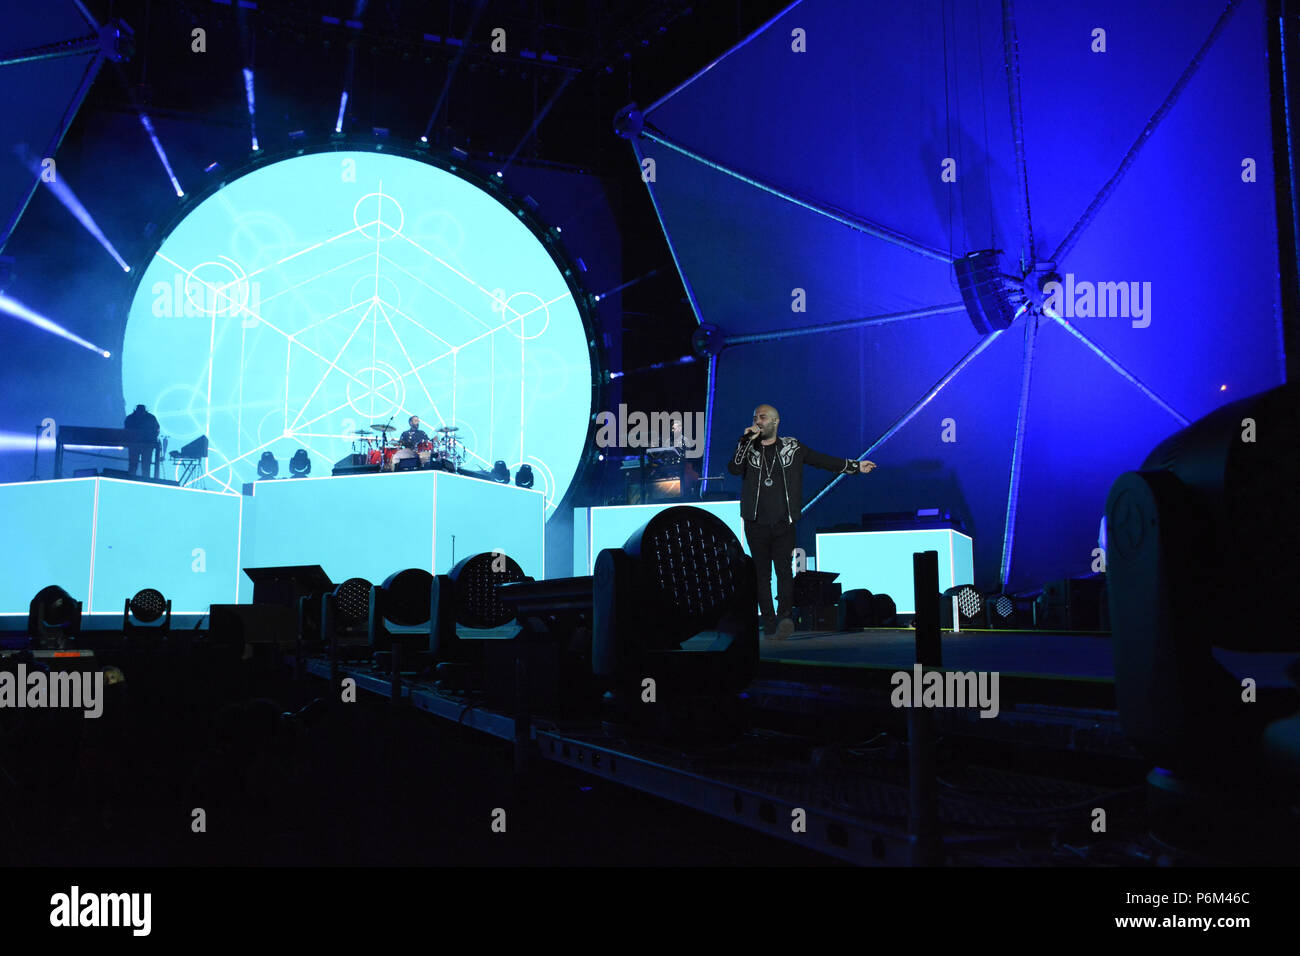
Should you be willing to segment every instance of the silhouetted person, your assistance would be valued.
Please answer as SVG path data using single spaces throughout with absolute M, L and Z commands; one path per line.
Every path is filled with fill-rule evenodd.
M 131 414 L 127 416 L 124 422 L 124 428 L 136 434 L 138 441 L 127 445 L 129 460 L 128 471 L 132 474 L 141 474 L 147 476 L 153 451 L 158 448 L 158 439 L 160 431 L 160 425 L 157 419 L 147 411 L 145 404 L 139 404 Z

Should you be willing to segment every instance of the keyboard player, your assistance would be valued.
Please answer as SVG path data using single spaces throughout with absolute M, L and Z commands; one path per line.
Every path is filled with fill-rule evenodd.
M 146 408 L 145 404 L 139 404 L 132 413 L 127 416 L 124 422 L 124 428 L 134 433 L 139 441 L 127 444 L 129 459 L 128 472 L 146 477 L 152 460 L 152 453 L 159 448 L 158 438 L 160 431 L 160 423 Z

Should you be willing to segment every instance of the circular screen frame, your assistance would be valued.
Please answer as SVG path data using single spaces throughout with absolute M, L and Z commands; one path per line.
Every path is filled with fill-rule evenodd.
M 317 477 L 352 450 L 353 433 L 390 419 L 397 433 L 405 429 L 408 412 L 419 414 L 430 437 L 443 423 L 470 424 L 455 436 L 468 444 L 466 466 L 489 471 L 495 460 L 504 460 L 512 472 L 525 462 L 533 468 L 550 517 L 583 485 L 596 457 L 590 431 L 607 379 L 596 327 L 594 300 L 578 280 L 579 269 L 555 235 L 494 177 L 482 176 L 451 158 L 416 149 L 350 142 L 335 142 L 255 157 L 244 166 L 183 201 L 135 272 L 122 348 L 122 388 L 126 407 L 147 401 L 175 448 L 201 433 L 209 436 L 209 458 L 199 471 L 212 487 L 238 494 L 244 482 L 256 480 L 256 460 L 265 449 L 284 459 L 306 445 Z M 239 228 L 252 251 L 246 266 L 235 257 L 214 255 L 197 265 L 163 258 L 170 241 L 206 203 L 224 202 L 276 166 L 285 173 L 296 159 L 337 165 L 353 217 L 337 234 L 306 244 L 281 217 L 259 210 L 239 213 Z M 396 167 L 484 205 L 481 211 L 526 254 L 525 266 L 543 278 L 549 302 L 535 292 L 479 282 L 459 265 L 465 225 L 437 205 L 412 217 L 410 207 L 384 191 L 367 165 L 389 173 Z M 267 297 L 299 295 L 288 280 L 275 292 L 262 291 L 254 276 L 313 254 L 350 234 L 375 246 L 368 278 L 341 277 L 353 287 L 372 284 L 340 319 L 316 320 L 339 296 L 304 305 L 295 325 L 279 329 L 266 308 Z M 446 300 L 445 314 L 462 325 L 468 346 L 448 340 L 439 357 L 426 358 L 440 328 L 428 329 L 400 310 L 401 289 L 393 276 L 433 302 Z M 485 385 L 499 386 L 497 352 L 514 360 L 517 383 L 510 394 L 519 434 L 507 442 L 508 417 L 462 415 L 465 410 L 482 409 Z M 277 371 L 259 376 L 246 369 L 249 332 L 280 340 Z M 467 308 L 433 287 L 409 263 L 426 261 L 427 268 L 479 301 Z M 239 372 L 218 372 L 218 337 L 224 326 Z M 361 338 L 370 324 L 373 362 L 363 363 L 347 334 Z M 236 441 L 217 439 L 232 410 L 237 408 Z M 384 243 L 397 239 L 408 261 L 391 265 Z M 263 392 L 269 382 L 285 395 L 279 415 Z M 197 354 L 209 367 L 167 371 L 184 353 L 192 367 Z M 324 412 L 334 416 L 307 436 L 299 426 Z M 426 348 L 419 356 L 399 337 L 398 326 Z M 488 362 L 469 350 L 486 339 L 492 343 Z M 451 365 L 431 387 L 426 368 Z M 452 407 L 443 411 L 433 399 L 450 390 Z M 425 229 L 412 240 L 406 222 L 414 217 Z M 490 374 L 456 374 L 475 361 Z M 294 361 L 306 367 L 301 390 L 296 387 Z M 495 311 L 501 320 L 494 328 L 481 321 Z M 546 389 L 563 386 L 563 404 Z M 321 273 L 346 269 L 326 260 Z M 243 415 L 260 418 L 251 434 Z M 397 347 L 380 356 L 387 335 Z M 520 228 L 531 234 L 535 247 L 522 242 Z M 486 404 L 495 411 L 497 386 Z M 551 326 L 552 309 L 564 320 Z M 259 401 L 249 402 L 250 381 Z M 345 353 L 358 368 L 345 368 Z

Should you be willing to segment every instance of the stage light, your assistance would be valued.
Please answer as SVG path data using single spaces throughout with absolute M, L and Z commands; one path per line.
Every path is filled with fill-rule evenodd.
M 1010 594 L 996 592 L 985 596 L 985 609 L 989 629 L 1029 629 L 1034 627 L 1035 601 Z
M 1004 629 L 1016 627 L 1016 605 L 1014 600 L 1006 594 L 997 593 L 988 596 L 986 603 L 987 615 L 987 623 L 989 628 Z
M 166 155 L 165 151 L 155 131 L 149 116 L 143 112 L 139 112 L 139 118 L 150 139 L 171 183 L 178 197 L 183 197 L 184 193 Z
M 277 477 L 279 470 L 278 462 L 271 451 L 266 451 L 262 455 L 257 465 L 257 472 L 259 479 L 273 479 Z
M 321 637 L 330 648 L 334 661 L 351 658 L 366 659 L 370 656 L 368 625 L 372 584 L 365 578 L 349 578 L 323 596 L 321 615 Z
M 404 665 L 414 664 L 418 658 L 408 656 L 408 652 L 428 654 L 431 631 L 427 625 L 431 615 L 433 577 L 426 569 L 410 568 L 390 574 L 382 584 L 372 588 L 370 594 L 367 632 L 370 646 L 380 652 L 390 652 L 394 643 L 402 644 Z M 396 633 L 388 628 L 389 623 L 399 628 Z
M 875 626 L 892 628 L 898 626 L 897 610 L 896 605 L 892 597 L 885 593 L 877 593 L 872 595 L 871 602 L 871 616 Z
M 508 468 L 503 460 L 497 460 L 492 470 L 491 475 L 494 481 L 508 484 L 510 480 L 510 476 Z
M 494 628 L 503 626 L 516 618 L 514 610 L 501 601 L 495 589 L 498 584 L 530 580 L 515 561 L 503 553 L 483 552 L 461 560 L 446 577 L 455 584 L 455 621 L 463 626 L 475 628 Z
M 252 70 L 245 67 L 242 71 L 245 89 L 248 112 L 250 120 L 250 129 L 252 149 L 255 153 L 260 149 L 256 130 L 255 117 L 256 113 L 254 87 L 254 74 Z
M 342 91 L 334 134 L 340 134 L 342 131 L 342 127 L 345 115 L 346 107 L 349 95 L 347 91 Z
M 941 613 L 941 627 L 950 628 L 969 628 L 982 627 L 985 623 L 984 600 L 982 594 L 971 585 L 961 585 L 949 589 L 943 592 L 940 609 Z M 958 618 L 957 625 L 953 624 L 954 600 L 956 600 Z
M 876 626 L 872 609 L 873 593 L 866 589 L 852 589 L 842 593 L 840 604 L 840 613 L 839 630 L 849 630 Z
M 592 670 L 609 688 L 604 698 L 611 726 L 623 725 L 657 736 L 713 736 L 732 738 L 743 729 L 745 701 L 740 696 L 756 675 L 759 653 L 757 594 L 753 560 L 745 554 L 736 536 L 718 516 L 697 507 L 680 506 L 662 510 L 628 538 L 623 548 L 605 548 L 597 557 L 593 579 Z M 653 715 L 640 701 L 640 688 L 646 677 L 655 679 L 659 702 Z M 714 635 L 710 648 L 685 650 L 683 644 L 706 631 Z M 707 711 L 696 706 L 705 697 L 710 702 Z
M 172 602 L 156 589 L 144 588 L 124 602 L 123 631 L 148 630 L 169 632 L 172 614 Z
M 1240 676 L 1216 652 L 1294 657 L 1300 646 L 1294 625 L 1295 562 L 1292 551 L 1300 532 L 1300 515 L 1285 505 L 1300 479 L 1300 388 L 1291 382 L 1219 408 L 1158 443 L 1138 469 L 1117 476 L 1106 502 L 1111 547 L 1107 554 L 1107 584 L 1113 628 L 1115 704 L 1125 733 L 1156 771 L 1147 777 L 1149 798 L 1159 797 L 1159 816 L 1151 824 L 1189 842 L 1206 840 L 1205 820 L 1239 820 L 1251 814 L 1260 848 L 1295 817 L 1287 806 L 1295 792 L 1300 733 L 1293 688 L 1286 708 L 1260 713 L 1260 704 L 1244 703 Z M 1258 429 L 1259 441 L 1242 441 L 1243 419 Z M 1293 662 L 1286 673 L 1294 684 L 1300 675 Z
M 420 138 L 420 142 L 426 144 L 428 143 L 428 137 L 422 135 Z
M 45 170 L 42 166 L 43 158 L 30 153 L 24 143 L 13 148 L 15 155 L 32 173 L 36 181 L 43 182 L 54 195 L 113 258 L 124 271 L 129 271 L 125 261 L 67 183 L 62 171 L 57 177 L 47 178 Z
M 525 488 L 532 488 L 534 484 L 534 476 L 531 467 L 527 464 L 522 464 L 517 471 L 515 479 L 515 483 L 518 487 Z
M 481 688 L 484 682 L 485 640 L 461 636 L 460 629 L 483 630 L 503 628 L 517 618 L 514 608 L 503 602 L 497 591 L 497 585 L 530 580 L 514 560 L 502 553 L 485 553 L 469 556 L 458 563 L 445 575 L 439 575 L 434 579 L 430 602 L 430 628 L 429 649 L 438 664 L 436 669 L 437 687 L 449 690 Z
M 306 477 L 311 471 L 311 461 L 308 452 L 304 449 L 300 449 L 294 453 L 290 460 L 289 465 L 290 476 L 294 478 Z
M 51 585 L 40 590 L 30 603 L 27 630 L 28 636 L 32 638 L 34 646 L 39 649 L 65 648 L 67 639 L 80 633 L 82 613 L 82 603 L 73 599 L 62 587 Z

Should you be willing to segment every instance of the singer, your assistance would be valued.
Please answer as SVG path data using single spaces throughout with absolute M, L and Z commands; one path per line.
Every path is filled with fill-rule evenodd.
M 877 466 L 871 461 L 832 457 L 813 450 L 792 437 L 778 438 L 779 413 L 772 405 L 762 404 L 755 409 L 752 424 L 739 439 L 733 460 L 728 465 L 730 473 L 743 477 L 741 510 L 748 546 L 756 567 L 759 602 L 764 630 L 781 641 L 793 634 L 792 608 L 793 588 L 792 556 L 796 539 L 796 523 L 802 507 L 801 486 L 803 465 L 810 465 L 840 474 L 867 474 Z M 775 563 L 778 586 L 778 608 L 773 612 L 771 586 L 771 567 Z

